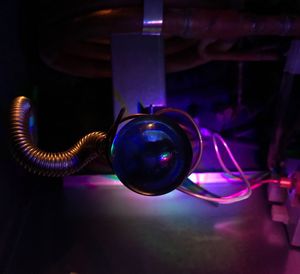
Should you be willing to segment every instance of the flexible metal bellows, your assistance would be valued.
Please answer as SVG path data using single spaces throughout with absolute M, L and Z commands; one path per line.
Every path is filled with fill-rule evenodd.
M 14 155 L 23 167 L 28 170 L 39 175 L 58 177 L 69 175 L 78 171 L 95 158 L 104 153 L 105 145 L 107 137 L 106 133 L 100 132 L 93 132 L 83 137 L 71 148 L 63 152 L 52 153 L 43 151 L 36 146 L 33 139 L 31 127 L 32 127 L 32 119 L 34 119 L 31 103 L 29 99 L 23 96 L 21 96 L 14 99 L 11 109 L 11 137 Z

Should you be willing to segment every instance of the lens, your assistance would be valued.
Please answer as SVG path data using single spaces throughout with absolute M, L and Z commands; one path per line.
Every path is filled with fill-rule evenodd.
M 192 149 L 189 141 L 184 131 L 175 123 L 170 120 L 163 118 L 150 115 L 137 118 L 131 121 L 120 130 L 114 139 L 111 149 L 111 159 L 114 170 L 121 182 L 133 191 L 146 195 L 161 195 L 171 191 L 179 186 L 187 176 L 191 167 L 192 155 Z

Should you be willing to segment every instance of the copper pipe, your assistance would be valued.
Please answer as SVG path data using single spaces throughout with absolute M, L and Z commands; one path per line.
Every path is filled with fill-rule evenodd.
M 242 13 L 231 10 L 215 10 L 191 9 L 173 9 L 169 8 L 165 10 L 163 29 L 163 35 L 167 37 L 172 36 L 177 36 L 185 38 L 195 38 L 195 39 L 207 37 L 220 38 L 234 38 L 248 36 L 274 35 L 279 36 L 300 36 L 300 17 L 293 17 L 284 15 L 276 16 L 258 15 Z M 113 33 L 141 33 L 143 12 L 141 8 L 114 8 L 116 9 L 99 10 L 91 12 L 86 15 L 79 16 L 55 23 L 46 25 L 41 29 L 41 34 L 42 42 L 54 42 L 58 39 L 65 42 L 72 40 L 81 40 L 90 39 L 93 37 L 108 37 Z
M 99 40 L 94 39 L 93 41 L 78 41 L 77 43 L 73 43 L 69 45 L 65 45 L 62 50 L 70 55 L 74 55 L 76 56 L 98 60 L 107 61 L 111 59 L 111 51 L 110 44 L 106 44 L 106 42 L 99 39 Z M 165 44 L 165 55 L 169 55 L 178 53 L 191 47 L 197 44 L 199 41 L 192 39 L 170 38 L 172 39 L 166 39 Z
M 58 3 L 58 2 L 51 0 L 43 0 L 39 2 L 39 16 L 40 22 L 46 22 L 47 24 L 65 20 L 67 18 L 72 18 L 80 14 L 87 14 L 93 11 L 99 10 L 110 9 L 123 8 L 142 7 L 144 1 L 140 0 L 111 0 L 107 1 L 91 0 L 63 0 Z M 214 9 L 230 9 L 235 7 L 232 1 L 216 0 L 212 1 L 186 0 L 164 0 L 164 6 L 169 8 L 170 7 L 180 9 L 189 8 Z
M 179 56 L 167 56 L 166 62 L 167 72 L 172 72 L 194 67 L 212 60 L 253 61 L 266 61 L 275 60 L 279 57 L 273 53 L 264 52 L 256 53 L 233 53 L 219 52 L 207 54 L 195 54 L 192 49 L 197 44 L 197 40 L 210 39 L 225 39 L 234 41 L 241 37 L 248 36 L 273 35 L 282 36 L 300 36 L 300 17 L 252 15 L 228 10 L 209 10 L 193 8 L 189 9 L 179 9 L 165 8 L 163 34 L 166 38 L 166 45 L 176 37 L 182 37 L 180 42 L 173 43 L 172 47 L 167 47 L 166 53 Z M 84 15 L 72 17 L 52 24 L 44 25 L 40 32 L 40 55 L 47 64 L 55 69 L 74 75 L 89 77 L 111 77 L 110 60 L 109 38 L 112 33 L 140 33 L 142 29 L 142 9 L 138 7 L 116 8 L 92 11 Z M 99 44 L 91 43 L 91 41 L 101 42 Z M 188 38 L 188 42 L 181 42 Z M 191 53 L 185 53 L 188 49 Z
M 218 52 L 209 50 L 209 46 L 201 51 L 197 48 L 183 52 L 179 55 L 176 55 L 166 58 L 166 68 L 168 72 L 176 72 L 193 68 L 211 61 L 239 61 L 237 62 L 246 61 L 275 61 L 279 59 L 279 55 L 273 51 L 261 51 L 255 52 L 254 50 L 241 52 L 235 51 Z
M 212 53 L 204 55 L 199 55 L 195 49 L 190 51 L 188 50 L 177 54 L 171 55 L 166 57 L 166 71 L 169 73 L 176 72 L 193 68 L 211 61 L 276 61 L 279 57 L 277 53 L 271 52 L 264 52 L 260 53 L 252 52 L 236 52 Z M 69 54 L 65 52 L 61 52 L 53 56 L 53 55 L 48 59 L 44 59 L 48 65 L 57 70 L 74 76 L 78 76 L 90 78 L 111 77 L 111 65 L 109 61 L 106 61 L 83 57 Z
M 278 54 L 270 52 L 270 53 L 267 52 L 265 53 L 245 52 L 229 52 L 225 53 L 221 53 L 223 54 L 218 53 L 213 55 L 211 55 L 211 59 L 217 61 L 235 61 L 239 62 L 246 61 L 253 61 L 251 62 L 260 61 L 274 61 L 278 60 Z
M 206 37 L 219 38 L 235 38 L 249 36 L 265 36 L 269 35 L 282 36 L 300 36 L 300 17 L 295 17 L 284 15 L 259 15 L 244 13 L 232 10 L 213 10 L 191 9 L 177 11 L 171 10 L 167 10 L 165 15 L 164 30 L 164 35 L 177 35 L 181 37 L 200 38 Z

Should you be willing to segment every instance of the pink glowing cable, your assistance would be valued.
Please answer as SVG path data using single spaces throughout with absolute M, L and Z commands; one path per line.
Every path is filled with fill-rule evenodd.
M 212 136 L 213 143 L 217 158 L 224 172 L 235 178 L 239 178 L 241 180 L 246 184 L 246 188 L 231 195 L 220 197 L 210 197 L 202 195 L 198 193 L 193 192 L 183 187 L 181 187 L 178 189 L 185 193 L 190 195 L 204 200 L 218 203 L 223 204 L 230 204 L 238 202 L 246 199 L 250 197 L 252 193 L 252 189 L 255 189 L 267 183 L 277 183 L 280 181 L 274 180 L 254 180 L 252 186 L 249 180 L 242 169 L 235 158 L 227 144 L 225 140 L 217 133 L 213 133 Z M 217 140 L 222 144 L 235 167 L 239 173 L 239 176 L 236 175 L 231 171 L 227 168 L 221 156 Z M 261 178 L 262 178 L 266 175 L 262 175 Z
M 260 187 L 265 184 L 269 184 L 271 183 L 275 184 L 279 184 L 279 180 L 275 180 L 269 179 L 271 180 L 265 180 L 259 181 L 256 183 L 252 185 L 251 184 L 251 189 L 253 190 L 259 187 Z

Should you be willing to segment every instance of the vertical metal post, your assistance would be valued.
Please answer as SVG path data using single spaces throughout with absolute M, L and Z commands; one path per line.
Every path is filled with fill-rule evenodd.
M 114 112 L 115 118 L 121 107 L 125 107 L 129 115 L 137 112 L 137 105 L 140 103 L 145 106 L 153 105 L 158 106 L 166 105 L 165 84 L 164 44 L 163 38 L 160 34 L 163 21 L 163 4 L 162 0 L 144 0 L 144 9 L 143 32 L 139 34 L 114 34 L 112 37 L 112 62 L 113 80 Z

